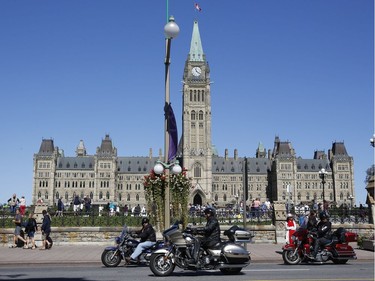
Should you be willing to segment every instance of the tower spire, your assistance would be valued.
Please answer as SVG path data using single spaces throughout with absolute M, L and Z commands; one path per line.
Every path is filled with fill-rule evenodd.
M 198 61 L 202 62 L 205 61 L 205 58 L 202 46 L 199 29 L 198 25 L 198 21 L 194 21 L 193 30 L 192 36 L 190 49 L 189 56 L 189 61 Z

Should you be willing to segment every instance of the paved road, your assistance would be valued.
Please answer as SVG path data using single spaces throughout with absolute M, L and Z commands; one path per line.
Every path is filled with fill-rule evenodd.
M 190 281 L 194 278 L 194 280 L 216 281 L 226 281 L 230 280 L 243 281 L 341 281 L 374 281 L 374 270 L 373 263 L 369 261 L 365 262 L 354 261 L 344 265 L 337 265 L 330 263 L 319 265 L 306 264 L 293 266 L 284 265 L 283 263 L 270 263 L 264 262 L 254 263 L 245 268 L 239 275 L 231 276 L 224 275 L 219 271 L 186 271 L 176 268 L 172 275 L 167 277 L 155 277 L 151 272 L 149 268 L 145 266 L 140 267 L 134 266 L 111 268 L 106 268 L 99 264 L 91 264 L 85 265 L 81 264 L 69 265 L 64 264 L 54 265 L 48 264 L 44 265 L 40 264 L 22 265 L 18 264 L 0 268 L 0 280 L 57 281 L 100 281 L 104 280 L 117 281 L 129 280 L 136 281 L 158 281 L 167 280 Z
M 51 250 L 44 250 L 34 249 L 36 250 L 17 248 L 13 249 L 4 245 L 0 247 L 0 266 L 12 264 L 24 264 L 25 262 L 33 264 L 60 264 L 101 263 L 101 254 L 105 246 L 101 245 L 78 245 L 74 246 L 70 245 L 54 245 Z M 252 262 L 282 262 L 282 256 L 274 252 L 281 250 L 282 244 L 248 244 L 247 247 L 251 254 Z M 365 250 L 355 249 L 359 261 L 363 261 L 367 260 L 374 261 L 374 252 L 367 251 Z M 355 247 L 354 243 L 352 246 Z

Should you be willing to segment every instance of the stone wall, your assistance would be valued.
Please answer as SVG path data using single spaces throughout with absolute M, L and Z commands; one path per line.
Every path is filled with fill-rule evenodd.
M 94 243 L 98 245 L 110 245 L 114 243 L 114 238 L 121 233 L 122 229 L 121 227 L 52 227 L 52 231 L 51 236 L 56 246 L 57 245 L 82 244 L 90 244 Z M 285 228 L 279 229 L 273 225 L 258 225 L 256 226 L 248 226 L 247 228 L 254 236 L 252 243 L 285 243 Z M 368 237 L 373 234 L 374 224 L 341 224 L 339 225 L 333 225 L 333 230 L 339 227 L 343 227 L 350 231 L 354 232 L 360 235 Z M 0 246 L 7 246 L 12 245 L 14 229 L 8 229 L 0 228 Z M 41 234 L 39 231 L 35 236 L 36 243 L 40 246 L 41 240 Z M 222 232 L 229 227 L 227 226 L 221 226 Z M 161 233 L 157 233 L 157 238 L 162 239 Z

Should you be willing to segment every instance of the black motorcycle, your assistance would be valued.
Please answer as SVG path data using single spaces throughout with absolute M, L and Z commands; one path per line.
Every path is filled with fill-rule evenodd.
M 197 264 L 192 265 L 188 263 L 191 259 L 196 237 L 192 234 L 193 232 L 190 228 L 180 231 L 178 221 L 171 227 L 163 232 L 165 243 L 169 247 L 155 250 L 151 255 L 149 266 L 154 275 L 159 276 L 167 276 L 173 273 L 176 265 L 181 269 L 192 270 L 213 270 L 218 269 L 225 274 L 237 274 L 245 267 L 250 264 L 250 253 L 243 247 L 235 243 L 238 242 L 250 242 L 252 235 L 247 231 L 234 226 L 223 233 L 229 238 L 228 240 L 219 243 L 213 247 L 207 249 L 200 247 Z
M 115 246 L 110 246 L 105 248 L 101 256 L 101 260 L 103 264 L 107 267 L 116 267 L 120 264 L 121 260 L 125 260 L 126 257 L 130 257 L 140 242 L 132 237 L 136 235 L 134 235 L 130 232 L 127 226 L 125 225 L 120 235 L 114 239 L 116 244 Z M 161 241 L 157 241 L 153 246 L 144 250 L 141 254 L 138 259 L 138 264 L 148 264 L 151 254 L 155 250 L 164 246 L 164 243 Z

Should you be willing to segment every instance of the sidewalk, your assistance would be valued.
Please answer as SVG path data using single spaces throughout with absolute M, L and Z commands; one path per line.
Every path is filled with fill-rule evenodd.
M 101 266 L 101 254 L 105 247 L 102 245 L 54 245 L 52 249 L 48 250 L 44 250 L 34 249 L 36 250 L 17 248 L 13 249 L 6 246 L 0 246 L 0 266 L 12 264 L 79 264 L 96 263 Z M 278 262 L 283 263 L 282 256 L 274 251 L 281 251 L 282 244 L 265 244 L 248 244 L 247 247 L 251 254 L 252 262 Z M 365 260 L 370 261 L 374 261 L 374 252 L 359 249 L 355 248 L 358 261 Z M 352 263 L 356 261 L 348 261 Z

